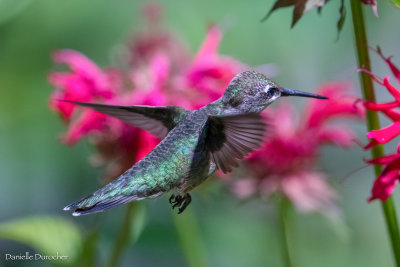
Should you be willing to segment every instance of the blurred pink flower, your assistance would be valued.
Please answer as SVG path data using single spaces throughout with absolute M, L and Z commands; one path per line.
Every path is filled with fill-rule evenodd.
M 68 130 L 63 136 L 62 141 L 69 145 L 73 145 L 82 138 L 88 137 L 98 150 L 98 154 L 92 158 L 92 162 L 97 165 L 107 164 L 107 176 L 113 178 L 117 176 L 139 160 L 156 146 L 159 141 L 155 136 L 108 116 L 89 109 L 80 108 L 73 104 L 59 101 L 59 99 L 86 102 L 127 105 L 148 105 L 152 106 L 169 105 L 175 105 L 191 109 L 200 107 L 220 97 L 229 81 L 244 68 L 242 64 L 234 58 L 218 55 L 218 47 L 222 37 L 222 31 L 216 26 L 209 27 L 206 37 L 197 54 L 191 59 L 187 56 L 186 47 L 174 36 L 161 26 L 162 9 L 158 5 L 149 4 L 144 7 L 144 12 L 147 30 L 136 33 L 127 47 L 128 55 L 124 55 L 127 67 L 123 70 L 115 68 L 100 68 L 94 63 L 81 53 L 71 50 L 59 50 L 53 56 L 53 60 L 57 63 L 67 64 L 70 68 L 71 72 L 62 73 L 54 72 L 49 75 L 49 80 L 56 88 L 50 98 L 50 107 L 60 115 L 68 125 Z
M 75 105 L 59 102 L 58 99 L 66 99 L 78 101 L 90 101 L 96 98 L 99 99 L 109 99 L 114 95 L 113 86 L 111 85 L 106 73 L 102 70 L 93 62 L 82 54 L 72 50 L 59 50 L 53 54 L 53 60 L 57 63 L 67 64 L 71 68 L 72 72 L 66 73 L 54 72 L 49 75 L 49 80 L 56 88 L 67 88 L 67 90 L 57 91 L 55 92 L 50 100 L 50 105 L 52 109 L 60 113 L 63 118 L 69 120 L 75 108 Z
M 367 109 L 374 111 L 380 111 L 394 122 L 390 125 L 381 129 L 373 130 L 367 133 L 367 136 L 370 140 L 369 144 L 364 148 L 368 149 L 377 145 L 387 143 L 396 137 L 400 134 L 400 113 L 398 109 L 400 106 L 400 91 L 395 88 L 389 81 L 390 76 L 387 76 L 383 79 L 365 70 L 362 70 L 372 75 L 375 81 L 386 88 L 393 97 L 394 101 L 386 103 L 377 103 L 366 101 L 364 103 Z M 377 164 L 385 166 L 382 172 L 375 181 L 372 190 L 372 194 L 368 201 L 379 199 L 385 202 L 393 192 L 400 178 L 399 174 L 400 168 L 400 144 L 398 144 L 397 151 L 393 154 L 374 159 L 367 161 L 370 164 Z M 400 85 L 400 71 L 391 61 L 390 57 L 386 57 L 381 53 L 380 49 L 375 50 L 388 65 Z
M 268 123 L 274 126 L 272 133 L 267 138 L 261 149 L 253 153 L 245 162 L 245 166 L 251 177 L 239 180 L 234 186 L 234 190 L 240 197 L 247 197 L 253 194 L 259 194 L 263 196 L 268 196 L 277 191 L 281 192 L 291 200 L 299 211 L 305 212 L 318 211 L 334 218 L 338 213 L 335 203 L 337 196 L 336 192 L 327 184 L 325 174 L 316 170 L 316 162 L 318 155 L 318 150 L 321 145 L 328 144 L 345 147 L 352 145 L 356 139 L 352 131 L 345 126 L 329 123 L 333 118 L 362 118 L 364 114 L 363 108 L 354 105 L 355 98 L 348 96 L 350 85 L 343 83 L 326 83 L 318 89 L 317 93 L 328 97 L 330 99 L 324 101 L 313 99 L 309 101 L 301 121 L 298 122 L 292 106 L 284 103 L 274 109 L 270 109 L 267 118 Z

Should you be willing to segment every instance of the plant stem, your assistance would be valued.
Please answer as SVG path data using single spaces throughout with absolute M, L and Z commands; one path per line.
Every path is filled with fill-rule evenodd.
M 181 244 L 184 253 L 189 267 L 204 267 L 209 266 L 207 261 L 206 254 L 203 242 L 200 233 L 196 219 L 192 209 L 188 208 L 181 214 L 173 214 L 173 218 L 175 225 Z
M 88 235 L 87 235 L 83 245 L 83 249 L 80 256 L 78 260 L 74 265 L 76 266 L 80 266 L 91 267 L 97 266 L 96 255 L 96 250 L 101 227 L 99 226 L 101 225 L 99 216 L 95 216 L 94 222 L 91 226 Z
M 289 200 L 285 197 L 281 199 L 279 206 L 279 221 L 280 225 L 281 241 L 281 249 L 282 255 L 284 262 L 284 266 L 289 267 L 293 266 L 292 261 L 292 257 L 291 257 L 289 241 L 288 232 L 288 217 L 290 209 L 290 204 Z
M 363 10 L 362 5 L 360 0 L 351 0 L 352 17 L 355 37 L 355 43 L 358 59 L 358 63 L 359 67 L 371 71 L 367 39 L 366 34 Z M 381 202 L 390 238 L 396 264 L 396 266 L 400 267 L 400 235 L 394 203 L 392 197 L 389 197 L 387 201 Z M 372 78 L 368 75 L 366 73 L 360 72 L 360 79 L 364 97 L 367 100 L 375 102 L 375 96 Z M 368 131 L 380 128 L 379 118 L 377 113 L 372 111 L 367 111 L 367 123 Z M 379 145 L 372 148 L 371 153 L 373 158 L 382 157 L 384 154 L 383 146 Z M 381 174 L 381 166 L 375 164 L 374 168 L 376 178 Z
M 112 267 L 118 266 L 119 261 L 122 254 L 126 246 L 129 242 L 131 235 L 133 216 L 138 206 L 138 202 L 135 202 L 135 201 L 128 204 L 127 207 L 123 223 L 121 227 L 114 245 L 109 261 L 107 266 Z

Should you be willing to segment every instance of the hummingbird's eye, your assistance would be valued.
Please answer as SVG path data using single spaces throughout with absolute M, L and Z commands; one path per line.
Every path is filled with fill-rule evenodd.
M 277 87 L 269 87 L 266 91 L 266 92 L 269 98 L 270 97 L 271 97 L 277 94 L 279 90 Z

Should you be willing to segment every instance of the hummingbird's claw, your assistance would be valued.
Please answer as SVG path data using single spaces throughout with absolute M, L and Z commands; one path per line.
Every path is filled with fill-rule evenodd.
M 169 203 L 172 204 L 173 202 L 173 198 L 174 200 L 175 196 L 176 195 L 172 194 L 169 199 Z
M 179 195 L 175 197 L 175 199 L 172 204 L 173 204 L 172 208 L 175 209 L 173 208 L 177 207 L 181 206 L 183 201 L 184 201 L 184 198 Z
M 179 214 L 181 214 L 191 202 L 192 199 L 190 195 L 189 194 L 185 194 L 187 195 L 184 198 L 183 197 L 184 201 L 181 207 L 179 208 L 178 213 Z
M 172 209 L 174 209 L 177 207 L 179 207 L 178 212 L 178 214 L 182 213 L 191 202 L 191 196 L 188 194 L 182 197 L 183 196 L 179 195 L 175 196 L 173 193 L 169 199 L 170 204 L 172 205 Z

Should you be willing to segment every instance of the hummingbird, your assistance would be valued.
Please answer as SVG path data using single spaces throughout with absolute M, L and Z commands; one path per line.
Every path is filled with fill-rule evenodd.
M 183 212 L 190 203 L 192 199 L 189 192 L 204 181 L 211 175 L 219 169 L 225 173 L 231 172 L 233 167 L 238 167 L 241 160 L 254 150 L 260 147 L 268 126 L 259 113 L 280 97 L 291 96 L 311 97 L 321 99 L 328 99 L 323 96 L 315 94 L 284 88 L 262 74 L 254 71 L 246 71 L 238 74 L 231 80 L 222 96 L 217 100 L 197 110 L 189 110 L 176 106 L 161 106 L 157 107 L 140 105 L 130 106 L 125 106 L 78 102 L 63 100 L 84 107 L 91 108 L 99 112 L 112 116 L 149 132 L 161 139 L 160 143 L 144 157 L 116 179 L 93 193 L 65 207 L 64 210 L 74 210 L 72 215 L 77 216 L 100 212 L 130 202 L 150 198 L 155 198 L 169 191 L 174 191 L 169 200 L 173 209 L 178 208 L 178 214 Z

